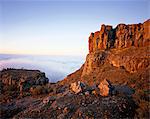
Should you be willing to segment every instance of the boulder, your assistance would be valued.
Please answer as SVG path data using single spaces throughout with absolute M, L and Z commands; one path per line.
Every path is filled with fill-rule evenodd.
M 86 88 L 85 84 L 79 81 L 77 82 L 71 83 L 70 88 L 75 94 L 77 94 L 81 92 Z
M 101 82 L 100 83 L 98 86 L 98 87 L 100 91 L 100 95 L 103 96 L 109 96 L 111 94 L 113 87 L 110 82 L 111 81 L 109 81 L 106 79 L 105 79 Z
M 115 88 L 114 87 L 115 92 L 116 92 L 130 96 L 133 94 L 134 94 L 135 91 L 133 91 L 135 90 L 126 85 L 118 85 L 114 86 Z
M 87 92 L 83 93 L 87 96 L 90 95 L 89 91 L 85 91 Z

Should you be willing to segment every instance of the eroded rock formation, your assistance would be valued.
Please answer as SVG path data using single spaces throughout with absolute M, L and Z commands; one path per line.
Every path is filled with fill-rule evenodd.
M 134 99 L 138 105 L 139 108 L 136 111 L 136 116 L 139 118 L 147 118 L 150 116 L 148 115 L 149 109 L 148 107 L 149 103 L 149 96 L 148 89 L 149 91 L 150 65 L 150 19 L 143 23 L 126 25 L 127 24 L 120 24 L 115 28 L 109 25 L 102 25 L 100 31 L 96 31 L 95 33 L 91 33 L 89 37 L 89 53 L 86 58 L 85 62 L 80 69 L 73 73 L 67 76 L 64 80 L 59 83 L 64 84 L 70 84 L 76 81 L 81 81 L 91 86 L 95 84 L 101 88 L 101 93 L 103 90 L 104 96 L 109 94 L 109 89 L 108 85 L 104 86 L 104 85 L 100 86 L 99 84 L 105 79 L 109 79 L 116 89 L 111 93 L 122 92 L 127 94 L 131 94 Z M 100 93 L 99 91 L 95 90 L 91 93 L 95 95 Z
M 99 73 L 100 71 L 104 65 L 105 64 L 110 64 L 114 66 L 115 67 L 121 67 L 125 69 L 127 71 L 131 73 L 134 73 L 140 70 L 144 70 L 145 68 L 149 67 L 150 61 L 149 53 L 150 39 L 150 20 L 146 20 L 142 25 L 141 23 L 128 25 L 122 24 L 117 25 L 117 27 L 113 29 L 112 26 L 107 25 L 103 25 L 101 26 L 101 30 L 91 34 L 89 38 L 89 53 L 87 56 L 86 60 L 81 77 L 85 76 L 90 75 L 97 70 L 98 70 Z
M 10 87 L 10 86 L 14 88 L 16 90 L 18 90 L 19 88 L 20 92 L 21 94 L 24 90 L 25 91 L 29 90 L 31 86 L 34 86 L 46 84 L 50 81 L 49 80 L 45 75 L 45 73 L 41 72 L 38 70 L 32 70 L 16 69 L 6 69 L 8 70 L 4 70 L 0 72 L 0 80 L 3 85 Z
M 150 20 L 146 20 L 142 25 L 141 23 L 137 24 L 125 25 L 127 24 L 118 24 L 116 28 L 112 28 L 112 26 L 108 25 L 104 25 L 104 23 L 101 27 L 101 30 L 91 34 L 89 38 L 89 53 L 94 52 L 98 50 L 106 50 L 112 48 L 116 48 L 120 49 L 123 48 L 127 48 L 133 46 L 137 47 L 148 46 L 150 45 L 150 27 Z

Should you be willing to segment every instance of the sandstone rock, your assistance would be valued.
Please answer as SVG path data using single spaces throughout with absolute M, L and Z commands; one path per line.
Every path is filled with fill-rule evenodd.
M 140 70 L 142 70 L 148 67 L 150 63 L 150 61 L 148 55 L 149 47 L 144 47 L 140 48 L 130 48 L 130 52 L 128 51 L 127 53 L 127 50 L 123 50 L 118 52 L 119 51 L 113 52 L 111 52 L 110 56 L 109 54 L 107 58 L 109 62 L 109 63 L 116 67 L 124 67 L 124 69 L 131 73 L 134 73 Z
M 85 88 L 86 87 L 85 84 L 79 81 L 77 82 L 71 83 L 70 88 L 75 94 L 77 94 L 83 91 Z
M 96 91 L 94 89 L 92 92 L 93 95 L 97 95 Z
M 112 26 L 102 24 L 104 25 L 101 26 L 101 30 L 91 34 L 89 38 L 89 53 L 94 52 L 98 50 L 105 50 L 113 47 L 116 48 L 122 49 L 123 48 L 127 48 L 133 46 L 138 47 L 149 46 L 150 44 L 150 19 L 148 20 L 142 24 L 141 23 L 137 24 L 128 25 L 124 24 L 121 24 L 117 25 L 117 27 L 113 29 Z
M 105 79 L 101 82 L 100 83 L 98 86 L 98 87 L 100 90 L 100 95 L 103 96 L 109 96 L 111 94 L 113 86 L 112 88 L 112 86 L 110 82 L 106 79 Z
M 85 62 L 82 74 L 81 78 L 82 77 L 85 75 L 86 75 L 90 74 L 93 70 L 97 70 L 98 68 L 99 67 L 103 65 L 105 61 L 107 54 L 105 52 L 101 51 L 102 52 L 96 52 L 88 54 L 86 58 L 86 62 Z

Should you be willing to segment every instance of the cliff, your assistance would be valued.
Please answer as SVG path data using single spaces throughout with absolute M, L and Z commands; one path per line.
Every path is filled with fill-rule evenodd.
M 113 48 L 121 49 L 124 48 L 128 48 L 132 46 L 138 47 L 149 46 L 150 44 L 150 32 L 149 34 L 150 27 L 149 29 L 150 24 L 150 20 L 146 20 L 142 25 L 141 23 L 137 24 L 125 25 L 127 24 L 120 24 L 115 28 L 109 25 L 104 25 L 104 23 L 101 27 L 101 30 L 91 34 L 89 38 L 89 53 L 96 52 L 94 51 L 101 50 L 105 50 Z
M 115 28 L 109 25 L 102 25 L 100 30 L 90 34 L 88 42 L 89 42 L 89 53 L 86 58 L 85 62 L 80 69 L 73 73 L 69 75 L 62 81 L 59 83 L 64 85 L 68 84 L 68 85 L 75 81 L 79 81 L 79 80 L 86 83 L 90 85 L 98 85 L 101 80 L 107 79 L 111 81 L 114 85 L 126 85 L 132 88 L 136 92 L 132 96 L 135 101 L 138 105 L 140 107 L 136 110 L 137 116 L 137 117 L 142 118 L 146 118 L 148 117 L 148 113 L 149 107 L 148 109 L 149 92 L 148 94 L 149 86 L 150 56 L 149 52 L 150 50 L 150 19 L 143 23 L 126 25 L 124 24 L 120 24 Z
M 102 25 L 101 30 L 91 34 L 89 38 L 89 54 L 87 55 L 85 63 L 81 67 L 80 69 L 69 75 L 63 80 L 56 83 L 48 83 L 48 79 L 46 78 L 45 74 L 37 70 L 8 69 L 6 70 L 0 71 L 0 89 L 1 93 L 0 104 L 1 111 L 0 112 L 0 118 L 12 118 L 16 119 L 21 118 L 48 118 L 61 119 L 72 118 L 74 119 L 79 118 L 83 118 L 89 119 L 93 118 L 97 119 L 102 118 L 113 118 L 117 119 L 124 118 L 149 118 L 149 96 L 150 98 L 149 89 L 149 85 L 150 57 L 149 53 L 150 49 L 150 20 L 148 20 L 142 24 L 132 24 L 130 25 L 120 24 L 115 28 L 109 25 Z
M 101 26 L 101 30 L 91 34 L 89 37 L 89 54 L 87 55 L 86 60 L 84 64 L 79 70 L 74 73 L 69 75 L 64 81 L 72 82 L 72 81 L 76 80 L 80 80 L 85 81 L 88 83 L 93 83 L 98 81 L 96 80 L 101 80 L 104 78 L 108 78 L 114 81 L 122 82 L 123 81 L 128 81 L 128 78 L 138 73 L 139 72 L 147 71 L 149 67 L 150 61 L 149 51 L 150 41 L 150 20 L 148 20 L 143 23 L 126 25 L 125 24 L 121 24 L 117 25 L 117 27 L 113 29 L 112 26 L 108 25 L 103 25 Z

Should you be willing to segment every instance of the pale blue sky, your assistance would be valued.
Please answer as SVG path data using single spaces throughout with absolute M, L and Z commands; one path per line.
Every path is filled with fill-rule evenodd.
M 36 54 L 59 55 L 86 55 L 88 52 L 88 38 L 90 33 L 97 31 L 100 29 L 101 24 L 109 24 L 115 26 L 119 23 L 127 23 L 125 24 L 145 22 L 150 16 L 150 8 L 148 0 L 102 0 L 93 1 L 88 0 L 68 1 L 59 0 L 55 1 L 49 0 L 0 0 L 0 53 L 31 54 Z

